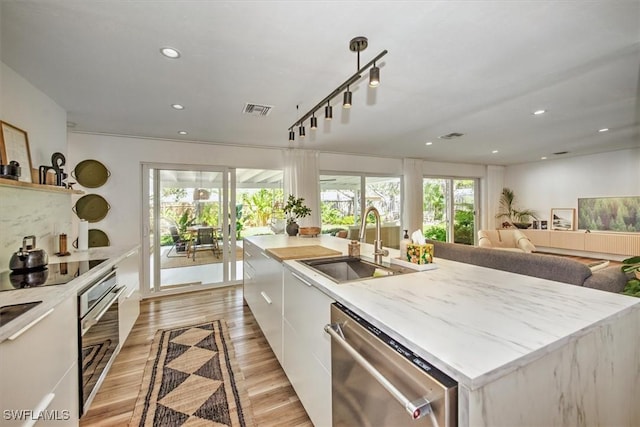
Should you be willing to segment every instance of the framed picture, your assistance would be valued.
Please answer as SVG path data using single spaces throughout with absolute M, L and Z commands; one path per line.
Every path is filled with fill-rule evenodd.
M 540 229 L 543 230 L 547 230 L 548 228 L 548 221 L 544 220 L 541 220 L 540 223 Z
M 32 166 L 28 138 L 26 132 L 6 122 L 0 121 L 1 132 L 0 133 L 0 162 L 3 164 L 9 164 L 10 161 L 17 161 L 21 168 L 20 181 L 32 183 L 32 174 L 31 176 Z
M 574 225 L 575 209 L 571 208 L 551 208 L 551 230 L 560 230 L 569 231 L 574 230 Z

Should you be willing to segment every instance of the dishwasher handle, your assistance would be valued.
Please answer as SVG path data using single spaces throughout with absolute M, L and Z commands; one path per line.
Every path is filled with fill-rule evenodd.
M 414 400 L 409 399 L 400 391 L 383 375 L 355 349 L 346 341 L 339 322 L 325 325 L 324 330 L 363 368 L 386 390 L 401 404 L 414 420 L 433 413 L 430 402 L 425 396 Z M 436 421 L 432 415 L 432 421 Z

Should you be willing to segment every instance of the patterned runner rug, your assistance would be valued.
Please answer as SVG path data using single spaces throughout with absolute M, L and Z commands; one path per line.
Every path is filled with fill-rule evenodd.
M 249 427 L 254 425 L 249 399 L 243 384 L 244 377 L 237 366 L 225 322 L 218 320 L 197 325 L 157 331 L 145 369 L 143 381 L 131 421 L 129 426 L 234 426 Z

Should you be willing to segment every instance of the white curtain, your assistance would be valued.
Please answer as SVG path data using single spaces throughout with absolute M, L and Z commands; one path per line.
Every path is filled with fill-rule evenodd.
M 284 151 L 284 191 L 285 201 L 291 193 L 296 197 L 300 197 L 304 198 L 304 204 L 312 210 L 310 216 L 297 221 L 300 226 L 321 226 L 319 187 L 318 152 L 316 151 L 295 149 L 289 149 Z
M 407 229 L 410 236 L 413 231 L 423 229 L 423 161 L 419 159 L 404 158 L 403 163 L 404 193 L 403 202 L 403 214 L 402 229 Z

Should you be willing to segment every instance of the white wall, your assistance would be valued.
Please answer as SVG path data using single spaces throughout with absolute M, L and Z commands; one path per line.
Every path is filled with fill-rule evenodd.
M 28 135 L 33 165 L 35 169 L 41 164 L 51 165 L 51 153 L 60 152 L 66 155 L 66 111 L 45 94 L 29 83 L 0 61 L 0 119 L 26 131 Z M 0 271 L 7 270 L 10 256 L 22 243 L 22 237 L 35 234 L 38 247 L 44 248 L 50 254 L 57 250 L 54 233 L 69 231 L 72 216 L 70 198 L 68 194 L 53 194 L 37 191 L 12 188 L 3 188 L 0 194 Z M 21 164 L 23 174 L 28 172 L 28 168 Z
M 636 148 L 600 154 L 537 162 L 506 167 L 504 178 L 504 186 L 511 188 L 517 197 L 519 208 L 534 209 L 541 215 L 541 219 L 549 219 L 551 208 L 577 208 L 577 199 L 587 197 L 628 196 L 640 196 L 640 148 Z
M 0 62 L 1 71 L 0 75 L 2 91 L 0 93 L 0 119 L 13 125 L 27 132 L 30 148 L 33 168 L 37 169 L 39 165 L 51 165 L 51 155 L 55 152 L 60 152 L 66 155 L 67 147 L 66 111 L 45 94 L 32 85 L 5 64 Z M 21 165 L 23 174 L 25 171 L 25 165 Z

